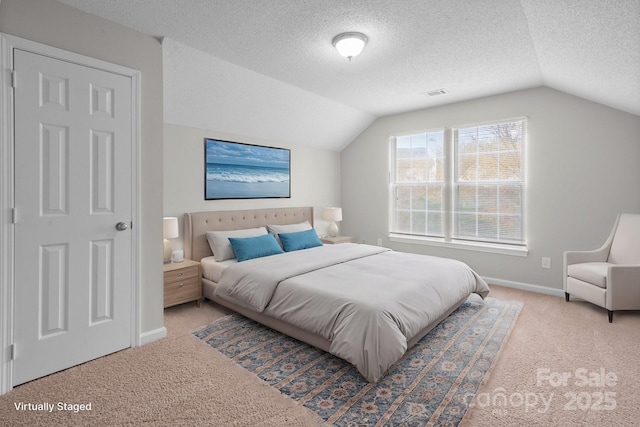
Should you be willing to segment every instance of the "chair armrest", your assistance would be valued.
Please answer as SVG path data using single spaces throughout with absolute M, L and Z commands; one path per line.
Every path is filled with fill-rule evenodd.
M 640 265 L 613 265 L 608 268 L 607 277 L 607 295 L 605 303 L 608 310 L 640 310 Z
M 608 248 L 601 248 L 601 249 L 590 251 L 565 251 L 564 254 L 565 265 L 569 265 L 578 263 L 589 262 L 606 262 L 609 252 Z

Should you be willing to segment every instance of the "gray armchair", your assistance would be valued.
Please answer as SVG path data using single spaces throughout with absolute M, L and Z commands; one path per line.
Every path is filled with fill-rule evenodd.
M 568 302 L 571 294 L 608 310 L 608 317 L 611 324 L 613 317 L 613 312 L 617 310 L 640 310 L 640 214 L 619 214 L 610 236 L 602 247 L 593 251 L 570 251 L 564 252 L 564 284 L 565 298 Z

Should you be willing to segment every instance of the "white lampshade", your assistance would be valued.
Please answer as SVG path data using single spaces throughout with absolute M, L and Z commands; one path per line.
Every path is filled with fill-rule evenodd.
M 331 207 L 323 209 L 323 213 L 322 216 L 324 220 L 333 221 L 342 221 L 342 209 L 338 207 Z
M 166 239 L 179 237 L 178 222 L 177 217 L 163 217 L 163 237 Z
M 333 44 L 341 55 L 351 60 L 351 58 L 361 53 L 368 40 L 364 34 L 356 32 L 348 32 L 337 35 L 333 40 Z

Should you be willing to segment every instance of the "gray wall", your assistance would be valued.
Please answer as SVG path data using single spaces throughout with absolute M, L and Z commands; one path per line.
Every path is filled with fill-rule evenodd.
M 292 145 L 244 136 L 165 123 L 164 144 L 164 216 L 178 216 L 180 223 L 180 238 L 171 240 L 173 250 L 181 248 L 183 237 L 182 217 L 185 212 L 192 212 L 212 210 L 229 210 L 297 206 L 315 206 L 315 227 L 320 234 L 325 233 L 328 224 L 320 219 L 322 207 L 339 205 L 340 197 L 340 152 L 325 150 L 299 145 Z M 215 138 L 258 145 L 287 148 L 291 150 L 291 198 L 275 199 L 217 200 L 204 200 L 204 138 Z M 242 91 L 242 87 L 238 87 L 232 90 Z
M 141 258 L 141 333 L 153 331 L 163 327 L 162 222 L 163 142 L 162 51 L 160 43 L 153 38 L 103 19 L 83 12 L 58 2 L 49 0 L 3 0 L 0 4 L 0 32 L 12 35 L 62 49 L 139 70 L 142 74 L 141 127 L 142 142 L 141 147 L 141 219 L 141 237 L 142 241 Z
M 379 118 L 341 153 L 342 183 L 343 233 L 373 244 L 381 237 L 384 245 L 397 250 L 456 258 L 468 263 L 482 276 L 497 279 L 494 283 L 556 293 L 562 288 L 562 253 L 566 250 L 585 250 L 598 248 L 609 234 L 618 212 L 640 213 L 640 117 L 543 87 Z M 389 136 L 395 133 L 507 119 L 528 116 L 526 159 L 528 185 L 527 218 L 528 257 L 521 257 L 393 242 L 388 241 L 388 196 Z M 551 257 L 551 270 L 541 269 L 541 257 Z

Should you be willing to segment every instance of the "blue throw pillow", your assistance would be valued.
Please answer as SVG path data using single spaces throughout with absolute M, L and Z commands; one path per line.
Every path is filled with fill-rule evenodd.
M 272 234 L 262 235 L 262 236 L 243 238 L 234 238 L 230 237 L 229 239 L 238 262 L 240 262 L 256 258 L 283 253 L 283 251 Z
M 310 229 L 304 231 L 288 233 L 280 233 L 279 236 L 285 251 L 287 252 L 310 248 L 323 245 L 314 229 Z

